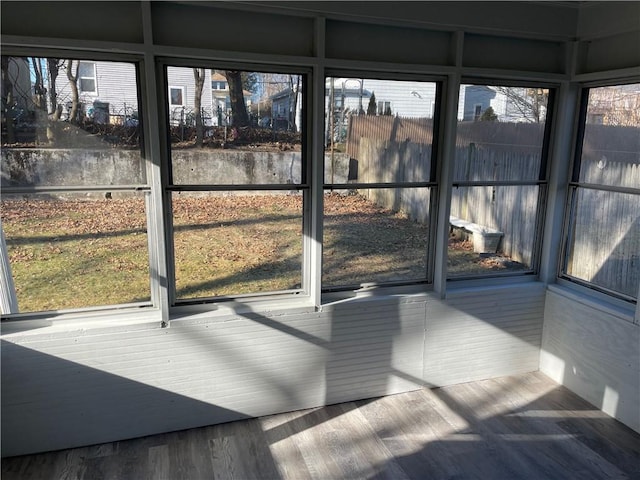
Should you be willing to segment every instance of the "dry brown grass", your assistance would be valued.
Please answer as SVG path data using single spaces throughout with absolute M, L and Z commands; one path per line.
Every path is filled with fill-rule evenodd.
M 142 198 L 91 200 L 2 200 L 2 218 L 20 309 L 24 312 L 74 308 L 148 301 L 150 297 L 145 208 Z M 302 195 L 190 196 L 175 194 L 173 201 L 175 270 L 177 297 L 183 299 L 214 297 L 298 289 L 302 284 L 303 246 Z M 403 281 L 420 281 L 426 278 L 428 232 L 426 226 L 410 220 L 405 215 L 382 208 L 357 195 L 327 194 L 325 198 L 323 285 L 329 287 Z M 449 267 L 453 273 L 476 273 L 513 268 L 497 257 L 480 256 L 474 253 L 468 244 L 451 241 L 449 253 Z

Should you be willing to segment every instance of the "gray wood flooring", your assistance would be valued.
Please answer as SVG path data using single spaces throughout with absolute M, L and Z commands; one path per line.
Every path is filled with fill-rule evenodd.
M 454 479 L 640 479 L 640 436 L 540 373 L 531 373 L 361 401 L 83 448 L 6 459 L 2 460 L 2 480 L 53 479 L 195 479 Z

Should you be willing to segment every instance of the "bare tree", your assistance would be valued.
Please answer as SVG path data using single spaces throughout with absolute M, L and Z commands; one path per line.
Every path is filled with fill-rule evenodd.
M 296 123 L 298 96 L 300 88 L 301 79 L 300 75 L 289 75 L 290 100 L 289 123 L 291 129 L 295 132 L 299 131 Z
M 7 142 L 11 144 L 15 142 L 15 130 L 13 114 L 12 110 L 14 105 L 14 100 L 13 83 L 11 80 L 9 72 L 9 56 L 1 56 L 2 94 L 2 113 L 5 120 L 5 124 L 7 133 Z
M 80 62 L 78 61 L 75 66 L 75 72 L 72 58 L 71 59 L 66 60 L 66 75 L 69 82 L 72 97 L 71 100 L 71 110 L 69 116 L 69 121 L 73 124 L 78 124 L 78 113 L 80 101 L 79 100 L 78 77 L 79 68 Z
M 205 68 L 193 68 L 194 80 L 195 80 L 194 103 L 194 110 L 196 129 L 196 140 L 195 138 L 196 147 L 203 148 L 203 143 L 204 131 L 202 113 L 202 94 L 205 81 Z
M 589 91 L 589 105 L 587 122 L 591 123 L 599 123 L 607 125 L 639 127 L 640 123 L 640 85 L 636 84 L 632 85 L 624 85 L 594 88 Z
M 236 127 L 244 127 L 249 125 L 249 120 L 243 90 L 243 86 L 242 71 L 231 71 L 227 70 L 225 73 L 229 88 L 229 92 L 232 114 L 232 124 Z
M 529 88 L 511 87 L 495 86 L 495 90 L 506 97 L 507 104 L 514 109 L 517 116 L 531 123 L 540 123 L 544 122 L 548 98 L 548 90 L 540 88 Z
M 62 105 L 59 104 L 56 83 L 60 68 L 65 63 L 55 58 L 47 58 L 48 83 L 48 87 L 50 114 L 50 120 L 56 122 L 60 120 L 62 112 Z
M 33 99 L 35 107 L 36 123 L 38 125 L 37 134 L 37 142 L 44 143 L 48 142 L 51 137 L 49 130 L 47 103 L 46 95 L 47 89 L 45 85 L 45 72 L 41 58 L 34 57 L 30 57 L 32 71 L 34 79 L 33 82 Z M 45 130 L 42 129 L 41 126 L 45 126 Z

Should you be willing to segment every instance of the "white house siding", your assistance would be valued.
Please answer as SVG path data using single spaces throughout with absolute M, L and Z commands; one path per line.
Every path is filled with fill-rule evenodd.
M 363 86 L 362 108 L 366 113 L 371 95 L 375 94 L 376 103 L 390 102 L 391 113 L 400 117 L 419 118 L 433 118 L 436 93 L 436 84 L 428 81 L 393 81 L 366 78 L 362 80 Z M 345 106 L 352 112 L 357 112 L 359 107 L 359 100 L 360 79 L 348 78 L 350 79 L 336 78 L 334 82 L 334 95 L 336 99 L 342 96 L 344 84 L 345 100 Z M 464 99 L 464 90 L 461 90 L 460 95 L 461 100 L 458 114 L 458 118 L 462 120 Z M 327 81 L 327 95 L 326 106 L 328 106 L 329 85 Z
M 95 65 L 96 81 L 96 93 L 80 92 L 80 100 L 85 106 L 86 113 L 95 101 L 109 104 L 109 113 L 114 116 L 129 115 L 139 110 L 139 105 L 136 81 L 136 72 L 135 65 L 128 63 L 96 61 Z M 57 81 L 58 100 L 63 106 L 71 100 L 71 89 L 66 74 L 66 67 L 60 71 Z M 74 61 L 74 70 L 78 63 Z
M 138 111 L 138 98 L 135 65 L 130 63 L 96 61 L 96 93 L 80 92 L 80 101 L 85 104 L 85 109 L 92 107 L 94 102 L 109 103 L 109 113 L 115 117 L 123 115 L 128 115 Z M 186 112 L 192 111 L 195 98 L 195 82 L 192 68 L 186 68 L 168 67 L 167 72 L 168 85 L 184 88 L 184 104 Z M 61 69 L 57 82 L 58 97 L 59 101 L 63 105 L 71 100 L 71 91 L 65 70 Z M 202 105 L 210 114 L 213 106 L 212 93 L 210 87 L 210 70 L 205 72 L 205 84 L 202 95 Z
M 567 293 L 561 289 L 554 289 L 547 292 L 544 319 L 544 330 L 540 360 L 540 370 L 557 382 L 565 386 L 608 414 L 624 423 L 640 433 L 640 326 L 633 323 L 633 317 L 630 313 L 627 318 L 614 310 L 607 310 L 594 303 Z
M 168 87 L 183 87 L 185 113 L 192 112 L 194 107 L 195 97 L 195 81 L 192 68 L 176 67 L 167 67 L 167 81 Z M 202 94 L 201 105 L 208 115 L 207 122 L 210 125 L 214 114 L 214 104 L 210 80 L 211 74 L 211 70 L 205 70 L 205 79 Z M 169 106 L 171 118 L 174 124 L 179 109 L 173 106 Z M 166 94 L 169 95 L 169 90 Z
M 5 329 L 2 348 L 2 443 L 4 456 L 99 443 L 333 403 L 408 391 L 426 385 L 441 385 L 537 370 L 542 323 L 544 290 L 538 283 L 525 286 L 490 289 L 480 293 L 454 295 L 445 302 L 432 295 L 394 296 L 343 302 L 325 306 L 320 312 L 277 312 L 213 317 L 205 314 L 172 322 L 170 328 L 160 329 L 157 322 L 127 327 L 87 328 L 87 324 L 11 334 Z

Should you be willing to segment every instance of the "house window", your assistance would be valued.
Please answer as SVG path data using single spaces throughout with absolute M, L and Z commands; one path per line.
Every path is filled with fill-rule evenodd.
M 377 111 L 378 115 L 392 115 L 391 102 L 389 101 L 378 101 L 377 104 Z
M 482 112 L 482 105 L 480 104 L 475 104 L 474 107 L 474 121 L 478 121 L 480 119 Z
M 640 282 L 640 161 L 638 155 L 640 148 L 640 83 L 584 89 L 581 116 L 581 129 L 571 182 L 565 245 L 561 276 L 573 281 L 627 300 L 636 301 Z M 628 109 L 626 104 L 632 104 L 636 108 Z
M 326 111 L 329 145 L 325 148 L 324 183 L 323 266 L 322 281 L 324 291 L 354 289 L 375 286 L 430 282 L 429 246 L 433 230 L 431 208 L 436 191 L 434 141 L 434 121 L 430 116 L 429 105 L 425 102 L 421 116 L 417 118 L 403 118 L 403 112 L 399 109 L 396 116 L 360 115 L 343 116 L 339 111 Z M 376 91 L 398 92 L 397 104 L 414 105 L 410 92 L 415 89 L 415 82 L 391 80 L 377 80 Z M 433 82 L 422 82 L 421 88 L 436 95 L 440 85 Z M 390 101 L 380 103 L 390 108 Z M 324 105 L 333 105 L 331 98 Z
M 176 107 L 185 106 L 184 91 L 184 87 L 178 86 L 178 87 L 172 85 L 169 89 L 169 103 L 171 107 Z
M 54 82 L 51 71 L 41 67 L 54 64 L 57 60 L 41 57 L 3 57 L 3 65 L 11 65 L 10 69 L 33 71 L 39 68 L 39 75 L 21 75 L 3 85 L 12 91 L 15 101 L 25 107 L 19 114 L 31 118 L 29 122 L 8 121 L 10 112 L 3 110 L 1 226 L 4 239 L 1 253 L 10 266 L 11 274 L 5 269 L 0 270 L 2 295 L 11 300 L 7 316 L 46 311 L 67 311 L 71 309 L 102 308 L 132 304 L 137 307 L 151 304 L 150 274 L 147 231 L 147 197 L 150 189 L 147 182 L 145 157 L 141 153 L 139 133 L 136 127 L 84 131 L 85 124 L 61 120 L 58 128 L 52 115 L 39 115 L 38 110 L 44 103 L 49 113 L 57 111 L 61 105 L 50 103 L 58 99 L 69 99 L 72 88 L 66 75 L 58 75 Z M 139 113 L 137 68 L 133 63 L 103 61 L 100 73 L 118 87 L 116 92 L 102 91 L 106 97 L 111 93 L 122 102 L 114 107 L 118 112 L 133 109 Z M 32 92 L 44 92 L 44 86 L 55 88 L 56 92 L 45 99 L 34 97 Z M 88 73 L 82 67 L 94 63 L 80 61 L 81 73 Z M 13 146 L 16 138 L 21 138 L 20 150 Z M 81 107 L 70 102 L 72 109 Z
M 540 93 L 535 106 L 545 105 L 537 117 L 538 121 L 524 121 L 515 117 L 511 121 L 497 122 L 492 116 L 480 116 L 481 121 L 468 122 L 460 121 L 457 125 L 453 188 L 451 193 L 450 232 L 448 251 L 448 277 L 452 279 L 482 276 L 510 275 L 535 272 L 539 245 L 536 241 L 542 210 L 540 205 L 546 189 L 546 157 L 549 122 L 546 113 L 552 104 L 550 96 L 554 92 L 547 89 L 534 89 Z M 504 92 L 506 98 L 517 98 L 517 92 L 526 90 L 520 87 L 491 86 L 490 89 Z M 531 118 L 530 112 L 522 112 L 522 118 Z M 479 112 L 479 105 L 475 105 L 475 115 Z
M 96 64 L 93 62 L 80 61 L 78 68 L 78 82 L 79 90 L 84 93 L 97 93 L 96 70 Z
M 305 125 L 283 135 L 287 150 L 281 149 L 277 131 L 268 137 L 259 151 L 254 148 L 251 129 L 242 128 L 249 125 L 249 118 L 244 99 L 232 99 L 231 117 L 237 129 L 227 132 L 226 137 L 211 135 L 200 138 L 196 128 L 172 130 L 170 149 L 170 182 L 167 188 L 170 201 L 173 287 L 171 293 L 173 305 L 270 295 L 285 296 L 298 295 L 306 289 L 308 282 L 304 277 L 305 235 L 308 235 L 307 218 L 309 191 L 307 156 L 302 144 Z M 171 66 L 166 69 L 173 76 L 184 78 L 193 77 L 191 66 Z M 306 81 L 307 75 L 296 71 L 284 73 L 296 80 Z M 239 78 L 263 73 L 238 71 Z M 166 126 L 172 126 L 170 116 Z

